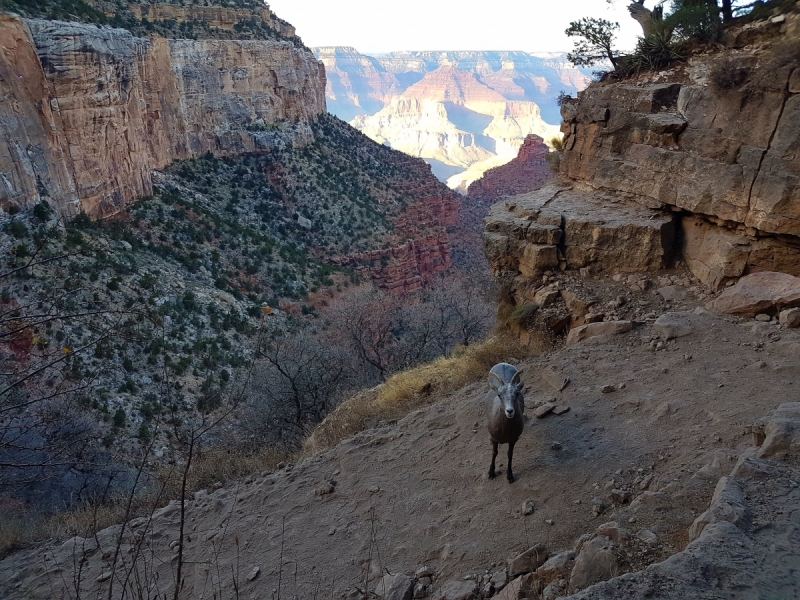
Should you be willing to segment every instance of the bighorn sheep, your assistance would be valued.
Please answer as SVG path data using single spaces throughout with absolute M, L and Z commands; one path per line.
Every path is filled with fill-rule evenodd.
M 513 449 L 523 430 L 524 424 L 524 397 L 522 392 L 524 385 L 520 378 L 522 371 L 507 363 L 500 363 L 491 368 L 489 375 L 489 384 L 491 388 L 487 397 L 488 401 L 488 415 L 487 424 L 493 447 L 493 453 L 488 475 L 490 479 L 495 478 L 495 462 L 498 452 L 498 444 L 508 444 L 508 459 L 507 478 L 509 483 L 513 483 L 514 479 L 512 468 Z

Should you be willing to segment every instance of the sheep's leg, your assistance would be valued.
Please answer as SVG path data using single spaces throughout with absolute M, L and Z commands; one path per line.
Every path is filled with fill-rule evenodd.
M 514 442 L 510 442 L 508 450 L 508 462 L 507 475 L 507 479 L 509 483 L 514 483 L 514 478 L 512 470 L 512 460 L 513 456 Z
M 495 461 L 498 454 L 498 443 L 493 441 L 493 451 L 491 463 L 488 475 L 489 479 L 493 479 L 495 476 Z

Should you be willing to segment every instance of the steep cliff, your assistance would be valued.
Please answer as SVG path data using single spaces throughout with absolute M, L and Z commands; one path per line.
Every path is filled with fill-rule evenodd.
M 309 51 L 286 40 L 245 40 L 138 38 L 126 30 L 0 15 L 4 43 L 0 50 L 0 92 L 3 96 L 0 117 L 5 124 L 0 142 L 1 207 L 30 205 L 45 197 L 65 215 L 73 214 L 80 208 L 93 215 L 104 216 L 115 213 L 128 201 L 152 191 L 151 173 L 175 159 L 196 157 L 207 151 L 223 155 L 261 151 L 285 142 L 307 143 L 312 135 L 307 122 L 325 111 L 325 70 Z
M 800 67 L 797 49 L 800 42 L 800 9 L 726 32 L 726 49 L 697 54 L 675 68 L 621 82 L 597 82 L 562 106 L 564 142 L 559 193 L 545 190 L 517 201 L 513 198 L 494 208 L 487 225 L 486 249 L 497 273 L 533 275 L 547 268 L 589 268 L 595 271 L 635 271 L 643 268 L 642 255 L 647 254 L 648 269 L 668 266 L 673 256 L 682 257 L 694 274 L 713 289 L 752 271 L 773 270 L 800 274 Z M 539 204 L 553 210 L 565 193 L 594 220 L 597 235 L 613 226 L 603 211 L 622 219 L 626 212 L 640 213 L 652 226 L 667 220 L 675 229 L 674 244 L 669 235 L 662 235 L 660 244 L 652 244 L 648 235 L 608 238 L 605 255 L 618 257 L 606 261 L 601 253 L 591 260 L 571 260 L 567 251 L 573 245 L 565 212 L 562 220 L 567 223 L 557 257 L 546 260 L 533 259 L 538 241 L 518 242 L 519 209 L 530 205 L 531 220 L 541 222 L 545 211 L 537 212 Z

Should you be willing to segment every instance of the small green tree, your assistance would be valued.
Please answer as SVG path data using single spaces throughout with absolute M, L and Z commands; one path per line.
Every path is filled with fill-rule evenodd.
M 616 32 L 619 28 L 619 23 L 607 21 L 607 20 L 586 17 L 578 21 L 571 22 L 569 27 L 565 32 L 567 36 L 580 38 L 574 41 L 574 51 L 568 54 L 568 59 L 576 66 L 591 66 L 608 60 L 616 70 L 618 53 L 613 47 Z

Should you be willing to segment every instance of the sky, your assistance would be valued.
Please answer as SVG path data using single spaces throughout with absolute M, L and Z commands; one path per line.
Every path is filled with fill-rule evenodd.
M 641 28 L 627 13 L 628 0 L 615 0 L 610 4 L 603 0 L 405 0 L 399 1 L 377 0 L 266 0 L 276 14 L 296 27 L 298 34 L 307 46 L 351 46 L 366 54 L 405 50 L 518 50 L 530 52 L 568 51 L 572 49 L 572 40 L 563 34 L 570 22 L 588 16 L 619 22 L 621 27 L 617 37 L 617 47 L 622 50 L 632 49 Z

